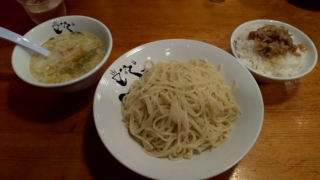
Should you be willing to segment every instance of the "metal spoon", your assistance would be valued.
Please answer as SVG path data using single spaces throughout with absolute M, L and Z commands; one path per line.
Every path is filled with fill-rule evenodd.
M 4 28 L 0 27 L 0 38 L 2 38 L 10 41 L 19 45 L 21 45 L 34 51 L 45 56 L 48 56 L 50 53 L 50 51 L 44 48 L 38 44 L 33 42 L 30 40 L 18 34 Z

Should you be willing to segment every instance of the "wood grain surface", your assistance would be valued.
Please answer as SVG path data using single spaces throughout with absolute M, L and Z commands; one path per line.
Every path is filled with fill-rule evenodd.
M 82 92 L 64 95 L 51 93 L 31 86 L 25 83 L 16 76 L 11 65 L 11 55 L 15 44 L 0 39 L 0 179 L 49 180 L 54 179 L 69 180 L 92 179 L 146 179 L 123 166 L 109 153 L 100 140 L 95 128 L 92 111 L 93 107 L 93 98 L 97 84 Z M 320 17 L 319 4 L 314 1 L 254 0 L 226 0 L 220 3 L 214 3 L 209 0 L 109 0 L 93 0 L 89 1 L 65 0 L 69 15 L 83 15 L 95 18 L 103 22 L 111 31 L 114 42 L 112 52 L 105 68 L 127 51 L 142 44 L 160 39 L 179 38 L 198 40 L 212 44 L 230 53 L 230 38 L 233 31 L 237 26 L 247 21 L 258 19 L 272 19 L 282 21 L 297 27 L 310 37 L 316 46 L 320 48 Z M 259 83 L 265 106 L 265 116 L 261 133 L 257 141 L 249 153 L 236 165 L 222 174 L 210 179 L 215 180 L 245 180 L 294 179 L 309 180 L 320 179 L 320 67 L 319 62 L 313 71 L 306 76 L 298 80 L 282 83 Z M 19 3 L 13 0 L 3 0 L 0 7 L 0 26 L 21 34 L 25 33 L 36 25 L 28 16 Z

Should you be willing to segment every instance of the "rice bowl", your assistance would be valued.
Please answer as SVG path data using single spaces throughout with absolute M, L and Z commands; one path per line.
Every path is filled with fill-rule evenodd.
M 301 77 L 309 73 L 313 69 L 316 64 L 317 60 L 317 52 L 315 47 L 312 41 L 302 32 L 296 28 L 288 24 L 277 21 L 271 20 L 254 20 L 243 24 L 236 28 L 233 33 L 231 39 L 231 48 L 233 53 L 235 57 L 247 67 L 257 80 L 265 82 L 286 81 L 296 79 Z M 296 57 L 291 53 L 287 53 L 281 58 L 279 58 L 275 61 L 270 61 L 266 58 L 261 56 L 254 50 L 253 45 L 254 42 L 251 40 L 247 40 L 248 35 L 250 31 L 253 31 L 265 25 L 265 24 L 269 24 L 283 27 L 287 29 L 292 36 L 294 44 L 305 44 L 309 49 L 305 52 L 298 50 L 297 51 L 302 57 Z

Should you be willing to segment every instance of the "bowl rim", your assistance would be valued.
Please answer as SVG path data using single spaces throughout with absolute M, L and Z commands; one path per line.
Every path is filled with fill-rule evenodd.
M 108 59 L 111 53 L 113 46 L 113 40 L 112 35 L 109 29 L 105 24 L 98 20 L 94 18 L 86 16 L 80 15 L 67 15 L 48 20 L 37 25 L 24 34 L 23 37 L 27 36 L 28 34 L 44 25 L 45 24 L 49 22 L 57 20 L 73 18 L 84 19 L 95 22 L 96 23 L 103 28 L 107 35 L 109 39 L 109 43 L 107 49 L 106 47 L 106 52 L 101 61 L 98 65 L 97 65 L 91 70 L 85 74 L 79 77 L 66 82 L 52 84 L 48 84 L 35 81 L 31 81 L 18 73 L 16 72 L 20 71 L 13 65 L 15 60 L 14 59 L 15 54 L 17 53 L 16 51 L 21 48 L 23 48 L 18 45 L 16 45 L 13 50 L 11 57 L 11 61 L 12 67 L 18 77 L 27 83 L 38 87 L 47 88 L 52 88 L 63 87 L 71 85 L 79 82 L 89 77 L 101 68 L 105 63 Z
M 289 81 L 300 78 L 310 73 L 315 67 L 317 63 L 318 59 L 318 55 L 316 47 L 312 40 L 302 31 L 299 29 L 287 23 L 281 21 L 269 19 L 257 19 L 255 20 L 251 20 L 243 23 L 238 26 L 237 27 L 232 33 L 230 40 L 230 44 L 232 53 L 237 60 L 239 60 L 256 78 L 256 75 L 260 76 L 260 80 L 262 78 L 274 81 Z M 249 24 L 260 23 L 262 22 L 272 22 L 284 25 L 293 29 L 299 33 L 305 39 L 310 42 L 311 46 L 309 49 L 313 49 L 315 53 L 315 59 L 312 59 L 312 63 L 310 67 L 304 72 L 300 74 L 289 77 L 277 77 L 266 75 L 255 70 L 243 63 L 241 59 L 240 59 L 235 51 L 234 44 L 233 45 L 235 38 L 236 40 L 236 33 L 241 31 L 239 30 Z

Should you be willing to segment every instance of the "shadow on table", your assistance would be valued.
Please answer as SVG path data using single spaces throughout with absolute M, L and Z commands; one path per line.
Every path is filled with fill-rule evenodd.
M 14 32 L 23 36 L 25 34 L 29 31 L 36 26 L 38 25 L 36 24 L 26 15 L 27 16 L 22 17 L 19 21 L 13 24 L 10 28 L 10 30 Z M 21 13 L 26 13 L 24 12 L 23 12 Z
M 304 9 L 316 11 L 320 11 L 320 1 L 318 0 L 285 0 L 289 3 L 297 7 Z
M 295 95 L 299 88 L 299 80 L 292 80 L 294 81 L 289 81 L 281 83 L 264 83 L 258 82 L 259 87 L 263 98 L 264 104 L 265 105 L 272 105 L 279 104 L 288 100 Z
M 32 86 L 21 81 L 17 81 L 13 80 L 9 88 L 7 99 L 7 103 L 14 113 L 18 116 L 25 120 L 37 122 L 42 123 L 48 123 L 61 120 L 66 118 L 77 112 L 88 104 L 92 101 L 95 88 L 95 85 L 85 90 L 79 92 L 66 94 L 55 93 L 50 91 Z
M 287 0 L 285 1 L 297 7 L 304 9 L 318 11 L 320 10 L 320 5 L 319 0 Z M 262 5 L 268 6 L 269 5 L 277 5 L 275 4 L 279 2 L 276 0 L 262 1 L 244 0 L 239 0 L 239 2 L 249 7 L 256 8 L 254 7 L 258 7 Z
M 235 168 L 237 165 L 234 166 L 228 170 L 223 173 L 216 176 L 208 179 L 209 180 L 230 180 Z
M 143 179 L 147 180 L 148 178 L 141 176 L 125 167 L 112 156 L 103 144 L 96 130 L 92 112 L 90 118 L 86 127 L 84 141 L 84 152 L 88 167 L 92 174 L 95 179 L 139 179 L 139 180 Z
M 87 164 L 95 180 L 96 179 L 131 179 L 148 180 L 148 178 L 142 176 L 132 171 L 123 165 L 114 158 L 109 152 L 103 144 L 96 130 L 92 112 L 91 114 L 86 127 L 84 141 L 84 152 Z M 225 172 L 215 177 L 209 178 L 211 180 L 228 180 L 233 173 L 235 166 Z

